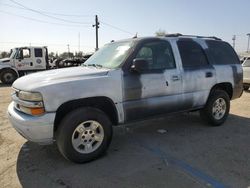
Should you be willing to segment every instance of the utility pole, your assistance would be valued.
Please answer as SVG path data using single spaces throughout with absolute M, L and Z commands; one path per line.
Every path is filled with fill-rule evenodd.
M 248 41 L 247 52 L 249 52 L 249 48 L 250 38 L 250 33 L 247 34 L 248 38 Z
M 98 16 L 96 14 L 95 17 L 95 24 L 91 26 L 95 27 L 96 33 L 96 49 L 95 49 L 97 52 L 98 48 L 98 34 L 99 24 L 100 24 L 98 20 Z
M 233 41 L 233 47 L 235 50 L 235 47 L 236 35 L 233 35 L 232 39 Z
M 68 50 L 68 56 L 70 59 L 70 51 L 69 44 L 67 44 Z
M 80 53 L 80 33 L 79 31 L 78 38 L 78 53 Z

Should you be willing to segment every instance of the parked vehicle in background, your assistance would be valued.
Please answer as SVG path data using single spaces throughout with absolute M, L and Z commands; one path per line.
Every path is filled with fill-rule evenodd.
M 11 54 L 9 58 L 0 59 L 0 78 L 1 82 L 5 84 L 9 84 L 13 83 L 16 79 L 20 77 L 34 72 L 52 69 L 59 68 L 69 67 L 74 66 L 78 66 L 85 62 L 88 58 L 84 57 L 80 59 L 70 59 L 62 60 L 64 59 L 49 60 L 48 57 L 48 51 L 47 47 L 36 47 L 30 46 L 28 47 L 23 47 L 15 48 L 11 50 Z
M 11 49 L 11 53 L 9 58 L 0 59 L 0 76 L 1 82 L 5 84 L 9 84 L 13 82 L 19 77 L 27 74 L 33 72 L 49 69 L 48 55 L 48 51 L 46 47 L 22 47 L 18 48 Z
M 250 58 L 249 58 L 245 59 L 245 60 L 242 65 L 243 69 L 243 84 L 244 90 L 248 90 L 250 86 Z
M 250 60 L 250 56 L 244 56 L 241 58 L 240 59 L 241 64 L 246 60 Z
M 44 144 L 56 141 L 59 150 L 65 158 L 75 162 L 82 163 L 95 159 L 105 153 L 112 139 L 112 126 L 150 117 L 172 113 L 188 111 L 199 111 L 202 118 L 214 127 L 223 124 L 228 117 L 231 100 L 241 97 L 243 90 L 243 73 L 239 58 L 231 46 L 227 43 L 215 37 L 184 36 L 179 34 L 159 37 L 136 38 L 110 43 L 101 48 L 80 67 L 53 70 L 24 76 L 13 83 L 14 92 L 12 96 L 13 101 L 8 108 L 9 118 L 14 128 L 22 135 L 30 141 Z

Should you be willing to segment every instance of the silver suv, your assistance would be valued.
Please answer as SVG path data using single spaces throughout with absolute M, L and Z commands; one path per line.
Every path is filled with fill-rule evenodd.
M 250 86 L 250 58 L 248 59 L 247 59 L 242 63 L 243 69 L 243 84 L 244 90 L 248 90 Z
M 184 36 L 179 34 L 162 37 L 137 38 L 108 43 L 87 60 L 82 66 L 41 72 L 25 76 L 16 80 L 13 84 L 14 91 L 12 95 L 13 102 L 8 107 L 9 118 L 14 128 L 22 135 L 30 141 L 44 144 L 51 143 L 55 140 L 60 151 L 64 157 L 74 162 L 81 163 L 92 160 L 100 156 L 107 150 L 112 138 L 112 126 L 150 117 L 172 113 L 188 111 L 199 111 L 202 118 L 212 126 L 221 125 L 228 117 L 230 106 L 230 101 L 241 96 L 243 89 L 243 71 L 238 57 L 232 47 L 227 43 L 215 37 Z

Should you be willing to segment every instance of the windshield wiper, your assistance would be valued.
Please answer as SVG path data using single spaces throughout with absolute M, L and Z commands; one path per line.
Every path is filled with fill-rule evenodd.
M 103 66 L 99 64 L 87 64 L 87 66 L 93 66 L 97 68 L 102 68 Z

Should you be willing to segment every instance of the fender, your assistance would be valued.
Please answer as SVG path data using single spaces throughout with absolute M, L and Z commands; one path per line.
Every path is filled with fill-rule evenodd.
M 17 69 L 9 64 L 8 63 L 4 63 L 0 62 L 0 73 L 1 75 L 2 70 L 6 69 L 10 69 L 16 72 L 16 73 L 19 78 L 19 73 Z

